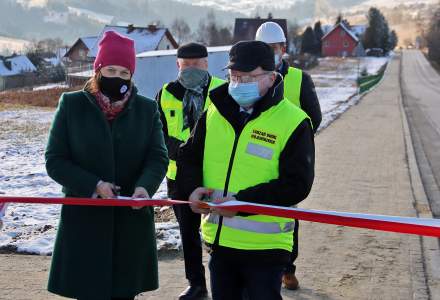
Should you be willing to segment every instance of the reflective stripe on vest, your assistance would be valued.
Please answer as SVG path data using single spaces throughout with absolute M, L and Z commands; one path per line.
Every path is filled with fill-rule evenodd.
M 187 141 L 190 135 L 190 131 L 189 127 L 183 130 L 183 105 L 182 100 L 179 100 L 166 89 L 169 84 L 165 84 L 162 89 L 161 99 L 160 100 L 161 108 L 165 116 L 167 124 L 168 135 L 179 140 L 183 142 Z M 211 102 L 209 95 L 209 91 L 225 83 L 225 81 L 216 77 L 211 77 L 210 86 L 209 84 L 207 99 L 206 97 L 205 102 L 204 111 L 208 108 Z M 166 176 L 170 179 L 175 180 L 177 171 L 176 161 L 170 159 L 167 174 Z
M 300 95 L 301 91 L 302 79 L 302 70 L 296 68 L 290 67 L 289 66 L 288 71 L 288 72 L 284 78 L 284 96 L 294 104 L 299 107 L 301 108 Z
M 208 109 L 206 124 L 206 132 L 203 167 L 203 186 L 211 189 L 223 191 L 223 195 L 233 193 L 278 178 L 279 174 L 279 158 L 289 138 L 297 127 L 307 116 L 302 110 L 295 106 L 286 99 L 264 112 L 257 118 L 248 122 L 237 139 L 234 129 L 229 123 L 217 110 L 213 104 Z M 236 249 L 249 250 L 283 249 L 291 253 L 293 244 L 293 219 L 259 215 L 253 215 L 245 217 L 224 218 L 219 236 L 219 245 Z M 209 216 L 202 219 L 202 233 L 204 240 L 210 244 L 214 243 L 219 225 L 215 218 Z M 228 164 L 233 164 L 230 170 Z M 226 184 L 228 189 L 224 191 Z
M 274 233 L 291 232 L 294 230 L 294 226 L 295 222 L 290 222 L 283 224 L 283 228 L 280 227 L 280 223 L 275 222 L 269 223 L 260 222 L 251 220 L 241 217 L 236 217 L 232 218 L 224 218 L 222 222 L 222 226 L 224 226 L 251 232 L 270 234 Z M 219 224 L 219 219 L 220 219 L 219 215 L 213 214 L 208 214 L 206 222 L 214 224 Z

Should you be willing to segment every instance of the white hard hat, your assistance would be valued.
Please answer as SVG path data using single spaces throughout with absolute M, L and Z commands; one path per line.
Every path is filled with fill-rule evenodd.
M 284 32 L 280 25 L 274 22 L 265 22 L 257 30 L 255 39 L 259 41 L 262 41 L 269 44 L 280 43 L 284 43 L 286 42 L 286 38 L 284 34 Z

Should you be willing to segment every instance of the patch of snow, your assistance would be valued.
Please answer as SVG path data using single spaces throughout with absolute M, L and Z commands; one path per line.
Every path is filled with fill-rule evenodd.
M 112 22 L 114 18 L 114 16 L 112 16 L 95 12 L 87 9 L 78 8 L 69 6 L 68 9 L 69 13 L 79 16 L 85 16 L 92 20 L 96 21 L 103 24 L 108 24 Z
M 33 91 L 46 90 L 56 88 L 67 88 L 69 87 L 68 84 L 64 83 L 50 83 L 52 84 L 48 84 L 36 87 L 33 88 Z
M 180 250 L 182 246 L 181 245 L 181 241 L 179 227 L 177 223 L 171 222 L 166 223 L 156 223 L 157 247 L 160 250 Z
M 362 70 L 366 70 L 370 75 L 377 74 L 381 67 L 389 61 L 390 57 L 372 57 L 350 58 L 343 58 L 328 57 L 319 59 L 319 66 L 309 72 L 315 84 L 318 98 L 320 102 L 323 118 L 319 130 L 321 130 L 327 127 L 344 112 L 359 100 L 358 92 L 357 79 Z
M 49 11 L 47 15 L 43 17 L 44 22 L 51 23 L 60 24 L 62 25 L 67 24 L 69 17 L 69 12 L 65 12 Z
M 132 32 L 128 32 L 128 27 L 106 25 L 105 27 L 98 37 L 98 41 L 100 41 L 104 35 L 105 32 L 110 31 L 115 31 L 124 36 L 134 40 L 135 44 L 136 55 L 143 52 L 156 50 L 164 37 L 167 30 L 163 28 L 159 28 L 155 31 L 150 31 L 149 29 L 136 27 Z M 99 43 L 95 43 L 95 44 L 88 54 L 89 57 L 96 57 L 98 50 Z
M 73 73 L 69 73 L 69 76 L 80 77 L 89 78 L 93 76 L 94 74 L 94 70 L 87 70 L 85 71 Z
M 11 69 L 7 68 L 3 61 L 1 59 L 0 62 L 0 76 L 8 76 L 17 75 L 24 72 L 33 72 L 37 70 L 36 68 L 29 59 L 26 55 L 21 55 L 13 57 L 7 58 L 6 57 L 5 61 L 11 63 Z
M 2 54 L 6 55 L 10 55 L 14 53 L 22 53 L 31 43 L 31 42 L 24 40 L 6 37 L 0 36 L 0 55 Z
M 86 46 L 89 50 L 93 48 L 93 47 L 96 43 L 98 39 L 98 37 L 96 36 L 93 36 L 89 37 L 84 37 L 80 38 L 82 41 Z
M 230 0 L 177 0 L 177 1 L 193 5 L 205 7 L 209 7 L 215 9 L 226 11 L 235 12 L 241 13 L 246 15 L 250 15 L 254 14 L 255 10 L 260 7 L 261 8 L 269 8 L 284 9 L 288 8 L 292 6 L 297 2 L 303 0 L 281 0 L 274 2 L 269 2 L 265 0 L 236 0 L 238 1 Z

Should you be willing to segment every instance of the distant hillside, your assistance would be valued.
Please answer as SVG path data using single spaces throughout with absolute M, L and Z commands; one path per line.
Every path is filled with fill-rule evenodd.
M 24 40 L 17 39 L 1 36 L 0 37 L 0 55 L 10 55 L 14 53 L 15 52 L 22 52 L 29 44 L 29 42 Z
M 59 37 L 70 44 L 78 37 L 98 34 L 105 24 L 134 24 L 140 26 L 159 21 L 163 25 L 170 26 L 175 18 L 182 18 L 189 24 L 193 31 L 197 29 L 200 20 L 206 17 L 209 12 L 213 11 L 218 22 L 233 27 L 235 17 L 253 16 L 266 17 L 270 11 L 275 18 L 287 18 L 289 22 L 298 22 L 301 26 L 310 25 L 319 18 L 332 24 L 338 13 L 342 13 L 356 22 L 365 23 L 365 16 L 369 7 L 374 5 L 384 10 L 386 15 L 398 11 L 408 15 L 407 23 L 404 19 L 398 22 L 390 21 L 391 25 L 395 24 L 401 28 L 402 34 L 406 33 L 408 23 L 410 31 L 414 31 L 413 19 L 424 21 L 419 17 L 413 17 L 421 11 L 423 16 L 437 0 L 395 0 L 391 1 L 377 0 L 281 0 L 277 1 L 257 0 L 220 0 L 214 1 L 196 0 L 48 0 L 0 0 L 0 36 L 4 36 L 28 40 Z
M 201 19 L 205 17 L 210 11 L 214 12 L 218 20 L 222 23 L 232 25 L 235 18 L 244 15 L 237 13 L 231 13 L 206 7 L 194 6 L 172 0 L 96 0 L 92 1 L 74 0 L 0 0 L 0 35 L 9 36 L 29 40 L 36 39 L 62 37 L 66 42 L 70 43 L 80 36 L 98 34 L 104 24 L 128 24 L 133 23 L 142 27 L 157 21 L 169 27 L 176 17 L 183 18 L 195 29 Z

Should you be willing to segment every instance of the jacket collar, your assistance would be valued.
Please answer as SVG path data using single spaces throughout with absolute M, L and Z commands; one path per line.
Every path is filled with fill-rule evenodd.
M 283 77 L 284 78 L 287 74 L 290 66 L 288 61 L 284 59 L 282 61 L 281 68 L 277 70 Z
M 133 84 L 131 94 L 129 100 L 128 99 L 126 108 L 130 110 L 133 106 L 135 101 L 134 100 L 137 96 L 138 95 L 138 91 L 137 87 Z M 98 106 L 94 95 L 90 93 L 87 89 L 87 85 L 86 85 L 83 90 L 84 95 L 85 95 L 91 103 L 97 106 Z
M 165 89 L 170 93 L 177 99 L 181 101 L 183 100 L 185 93 L 186 90 L 181 84 L 178 80 L 170 82 Z M 205 100 L 208 94 L 209 88 L 209 87 L 211 83 L 212 77 L 213 76 L 209 75 L 208 83 L 207 84 L 203 91 L 204 98 Z
M 210 93 L 210 97 L 213 103 L 216 107 L 221 115 L 233 126 L 235 130 L 240 130 L 243 126 L 240 120 L 240 107 L 229 94 L 228 89 L 228 83 L 226 83 L 213 90 Z M 268 91 L 265 96 L 256 103 L 249 120 L 257 119 L 260 114 L 281 102 L 284 97 L 284 87 L 283 78 L 278 73 L 274 84 Z

